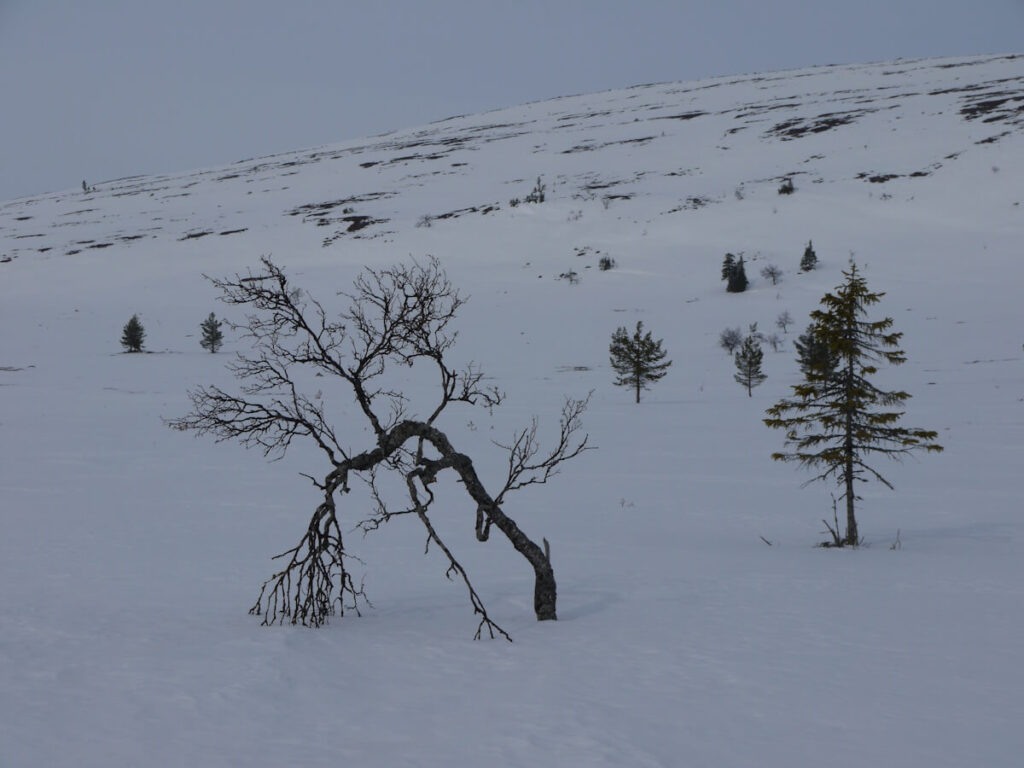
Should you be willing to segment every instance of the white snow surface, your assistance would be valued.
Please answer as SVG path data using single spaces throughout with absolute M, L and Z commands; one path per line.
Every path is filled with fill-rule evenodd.
M 1024 287 L 1024 56 L 996 56 L 833 67 L 631 89 L 545 101 L 346 143 L 175 175 L 114 180 L 0 204 L 0 766 L 873 766 L 1019 766 L 1024 748 L 1024 517 L 1024 382 L 1020 296 Z M 594 395 L 584 423 L 593 446 L 548 484 L 512 495 L 504 508 L 534 540 L 549 539 L 559 588 L 559 621 L 537 623 L 532 616 L 532 570 L 501 535 L 475 542 L 472 503 L 450 478 L 440 483 L 434 519 L 493 615 L 515 640 L 471 640 L 476 624 L 463 585 L 443 578 L 446 564 L 414 519 L 400 517 L 370 536 L 348 535 L 374 609 L 337 618 L 322 629 L 263 625 L 247 613 L 279 552 L 299 541 L 319 493 L 300 475 L 329 469 L 315 446 L 296 444 L 283 460 L 170 430 L 163 421 L 188 411 L 187 390 L 205 383 L 236 386 L 223 366 L 245 343 L 234 333 L 216 356 L 200 349 L 198 325 L 211 311 L 238 321 L 204 277 L 243 273 L 268 254 L 313 296 L 337 310 L 359 269 L 435 255 L 469 300 L 460 316 L 455 362 L 477 361 L 509 397 L 495 412 L 453 406 L 442 425 L 492 488 L 503 481 L 503 442 L 536 413 L 549 440 L 564 396 Z M 878 467 L 897 487 L 861 486 L 859 550 L 817 549 L 835 489 L 769 457 L 784 437 L 761 420 L 799 378 L 791 343 L 824 293 L 839 283 L 852 254 L 883 299 L 871 316 L 893 316 L 909 360 L 878 379 L 912 394 L 903 424 L 938 430 L 945 452 Z M 664 343 L 674 366 L 636 405 L 629 390 L 613 387 L 607 351 L 612 330 L 641 321 Z M 765 351 L 766 382 L 747 397 L 717 339 L 722 328 L 756 323 L 768 333 L 783 310 L 795 317 L 781 352 Z M 372 440 L 340 385 L 317 379 L 346 443 L 360 451 Z M 719 273 L 724 252 L 744 253 L 751 289 L 727 295 Z M 148 354 L 122 354 L 120 329 L 134 312 L 146 326 Z M 429 403 L 435 379 L 415 367 L 404 385 L 415 403 Z M 541 176 L 547 202 L 511 207 Z M 341 506 L 352 527 L 368 510 L 356 493 Z M 821 268 L 801 275 L 797 263 L 812 239 Z M 774 287 L 757 273 L 771 262 L 786 273 Z M 368 216 L 375 222 L 350 232 L 345 216 Z M 793 196 L 776 194 L 785 176 L 797 186 Z M 598 271 L 602 254 L 619 266 Z

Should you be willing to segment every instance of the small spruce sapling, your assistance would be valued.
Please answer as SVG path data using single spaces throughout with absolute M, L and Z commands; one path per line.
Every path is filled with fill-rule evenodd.
M 816 268 L 818 260 L 811 241 L 809 241 L 806 247 L 800 263 L 800 270 L 804 272 L 810 271 Z
M 761 366 L 763 359 L 763 352 L 760 345 L 763 335 L 758 332 L 756 323 L 750 326 L 750 331 L 735 355 L 734 360 L 737 371 L 733 378 L 748 390 L 748 397 L 752 397 L 752 389 L 765 381 L 767 377 L 761 370 Z
M 723 260 L 721 274 L 721 279 L 724 281 L 728 281 L 735 268 L 736 262 L 735 256 L 731 253 L 727 253 Z
M 610 363 L 618 378 L 614 383 L 618 386 L 627 386 L 635 389 L 636 403 L 640 403 L 640 393 L 642 389 L 648 389 L 650 384 L 659 380 L 665 376 L 672 361 L 663 361 L 667 353 L 662 348 L 663 339 L 654 341 L 650 332 L 643 333 L 643 323 L 638 321 L 635 333 L 631 337 L 625 327 L 620 327 L 613 333 L 610 348 Z
M 201 347 L 208 350 L 212 353 L 216 353 L 223 343 L 223 334 L 221 330 L 222 322 L 216 319 L 215 315 L 211 312 L 209 316 L 202 322 L 200 326 L 202 333 L 200 341 Z
M 126 352 L 133 353 L 137 353 L 143 350 L 145 335 L 145 331 L 143 326 L 139 320 L 137 315 L 133 314 L 129 321 L 123 327 L 122 335 L 120 343 L 124 347 Z

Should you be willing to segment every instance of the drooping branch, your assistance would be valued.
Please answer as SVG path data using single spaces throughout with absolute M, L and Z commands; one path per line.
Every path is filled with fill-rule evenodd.
M 322 626 L 331 615 L 342 615 L 346 609 L 354 610 L 360 616 L 359 601 L 370 605 L 362 585 L 356 586 L 345 561 L 352 556 L 346 553 L 333 499 L 333 491 L 325 488 L 325 500 L 316 510 L 298 545 L 272 558 L 286 560 L 285 566 L 264 582 L 250 614 L 263 616 L 263 625 L 288 622 L 313 627 Z M 350 602 L 344 601 L 347 594 Z
M 421 502 L 416 486 L 415 480 L 422 477 L 422 471 L 418 469 L 407 474 L 406 479 L 410 497 L 413 503 L 413 509 L 427 530 L 428 535 L 426 551 L 432 540 L 439 547 L 448 559 L 449 565 L 445 575 L 449 578 L 455 573 L 462 578 L 468 590 L 475 614 L 479 614 L 481 617 L 474 638 L 479 640 L 485 627 L 493 640 L 497 632 L 511 642 L 511 636 L 490 618 L 482 601 L 472 585 L 466 572 L 437 533 L 427 514 L 427 509 L 434 499 L 434 495 L 428 487 L 424 486 L 428 499 L 425 503 Z

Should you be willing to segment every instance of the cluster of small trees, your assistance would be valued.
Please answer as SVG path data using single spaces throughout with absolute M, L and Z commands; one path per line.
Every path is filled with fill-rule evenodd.
M 541 177 L 538 177 L 534 187 L 521 201 L 519 198 L 513 198 L 509 201 L 510 207 L 516 207 L 521 203 L 528 203 L 537 204 L 544 203 L 546 199 L 546 185 L 543 184 Z
M 642 322 L 638 322 L 635 330 L 631 336 L 625 327 L 620 327 L 613 333 L 610 348 L 610 363 L 616 375 L 615 385 L 634 389 L 636 402 L 640 403 L 640 393 L 665 376 L 672 361 L 664 361 L 667 353 L 662 347 L 663 339 L 654 340 L 650 331 L 644 332 Z M 755 323 L 751 324 L 745 337 L 738 328 L 724 330 L 720 338 L 721 345 L 734 355 L 734 362 L 737 369 L 734 379 L 747 389 L 748 396 L 752 396 L 752 389 L 767 379 L 761 368 L 763 357 L 761 345 L 766 339 Z
M 731 253 L 726 253 L 721 267 L 721 279 L 726 282 L 726 291 L 732 293 L 740 293 L 745 292 L 749 284 L 745 269 L 744 257 L 741 253 L 738 257 Z M 804 251 L 799 264 L 799 271 L 807 272 L 817 268 L 818 259 L 810 240 Z M 766 280 L 770 281 L 772 285 L 777 285 L 784 273 L 782 269 L 775 264 L 769 264 L 760 269 L 760 275 Z
M 718 342 L 734 359 L 738 372 L 735 378 L 748 390 L 748 395 L 752 395 L 752 389 L 764 381 L 765 377 L 760 368 L 763 357 L 760 344 L 767 343 L 778 353 L 782 345 L 782 340 L 777 333 L 766 335 L 758 332 L 754 323 L 745 337 L 738 327 L 723 329 Z M 726 290 L 731 293 L 740 293 L 745 291 L 749 285 L 742 253 L 738 257 L 728 252 L 723 259 L 720 278 L 727 283 Z M 800 262 L 800 271 L 804 272 L 816 269 L 817 257 L 811 242 L 808 242 Z M 775 285 L 781 280 L 784 271 L 774 264 L 768 264 L 760 270 L 761 276 Z M 793 321 L 788 312 L 784 312 L 776 319 L 776 325 L 785 334 Z
M 139 353 L 143 351 L 146 332 L 137 314 L 133 314 L 122 330 L 121 344 L 127 353 Z M 212 313 L 200 324 L 201 333 L 200 346 L 215 354 L 223 344 L 222 322 Z
M 911 395 L 901 390 L 882 390 L 871 381 L 879 363 L 900 364 L 906 359 L 898 344 L 902 334 L 892 331 L 893 318 L 866 320 L 867 308 L 878 302 L 884 294 L 870 292 L 855 263 L 851 265 L 842 284 L 821 299 L 821 308 L 811 313 L 811 323 L 794 344 L 803 381 L 792 388 L 793 393 L 767 410 L 766 426 L 784 430 L 786 450 L 772 454 L 773 460 L 797 462 L 802 467 L 821 470 L 812 480 L 836 479 L 846 506 L 846 531 L 841 534 L 837 517 L 832 524 L 824 521 L 833 538 L 825 546 L 857 546 L 860 542 L 855 513 L 855 483 L 872 478 L 891 488 L 891 484 L 866 460 L 875 454 L 896 460 L 916 450 L 940 452 L 936 431 L 901 427 L 902 405 Z M 613 335 L 610 349 L 612 366 L 618 376 L 614 384 L 635 388 L 637 403 L 641 391 L 664 376 L 671 362 L 662 362 L 666 352 L 639 323 L 631 338 L 622 326 Z M 765 381 L 761 343 L 766 339 L 753 323 L 744 337 L 738 328 L 728 328 L 720 335 L 720 345 L 734 355 L 735 379 L 752 398 L 753 389 Z M 775 322 L 785 332 L 793 320 L 786 311 Z M 814 254 L 810 243 L 806 253 Z
M 744 258 L 742 253 L 738 258 L 731 253 L 727 253 L 724 258 L 722 266 L 721 279 L 727 283 L 726 290 L 731 293 L 740 293 L 745 291 L 748 286 L 748 279 L 745 271 Z
M 744 337 L 739 327 L 728 327 L 719 334 L 719 345 L 730 354 L 734 353 L 739 346 L 743 343 Z M 782 338 L 774 332 L 770 334 L 756 333 L 755 337 L 758 341 L 768 343 L 775 352 L 779 351 L 782 345 Z M 784 334 L 788 333 L 788 327 L 794 322 L 788 311 L 783 311 L 776 319 L 775 324 Z M 756 324 L 751 328 L 756 328 Z

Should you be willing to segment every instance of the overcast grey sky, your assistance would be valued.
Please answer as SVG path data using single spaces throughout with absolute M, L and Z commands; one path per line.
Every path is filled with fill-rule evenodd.
M 178 171 L 343 140 L 543 98 L 656 82 L 827 64 L 921 57 L 1024 51 L 1024 0 L 700 0 L 361 0 L 0 0 L 0 200 L 135 174 Z

